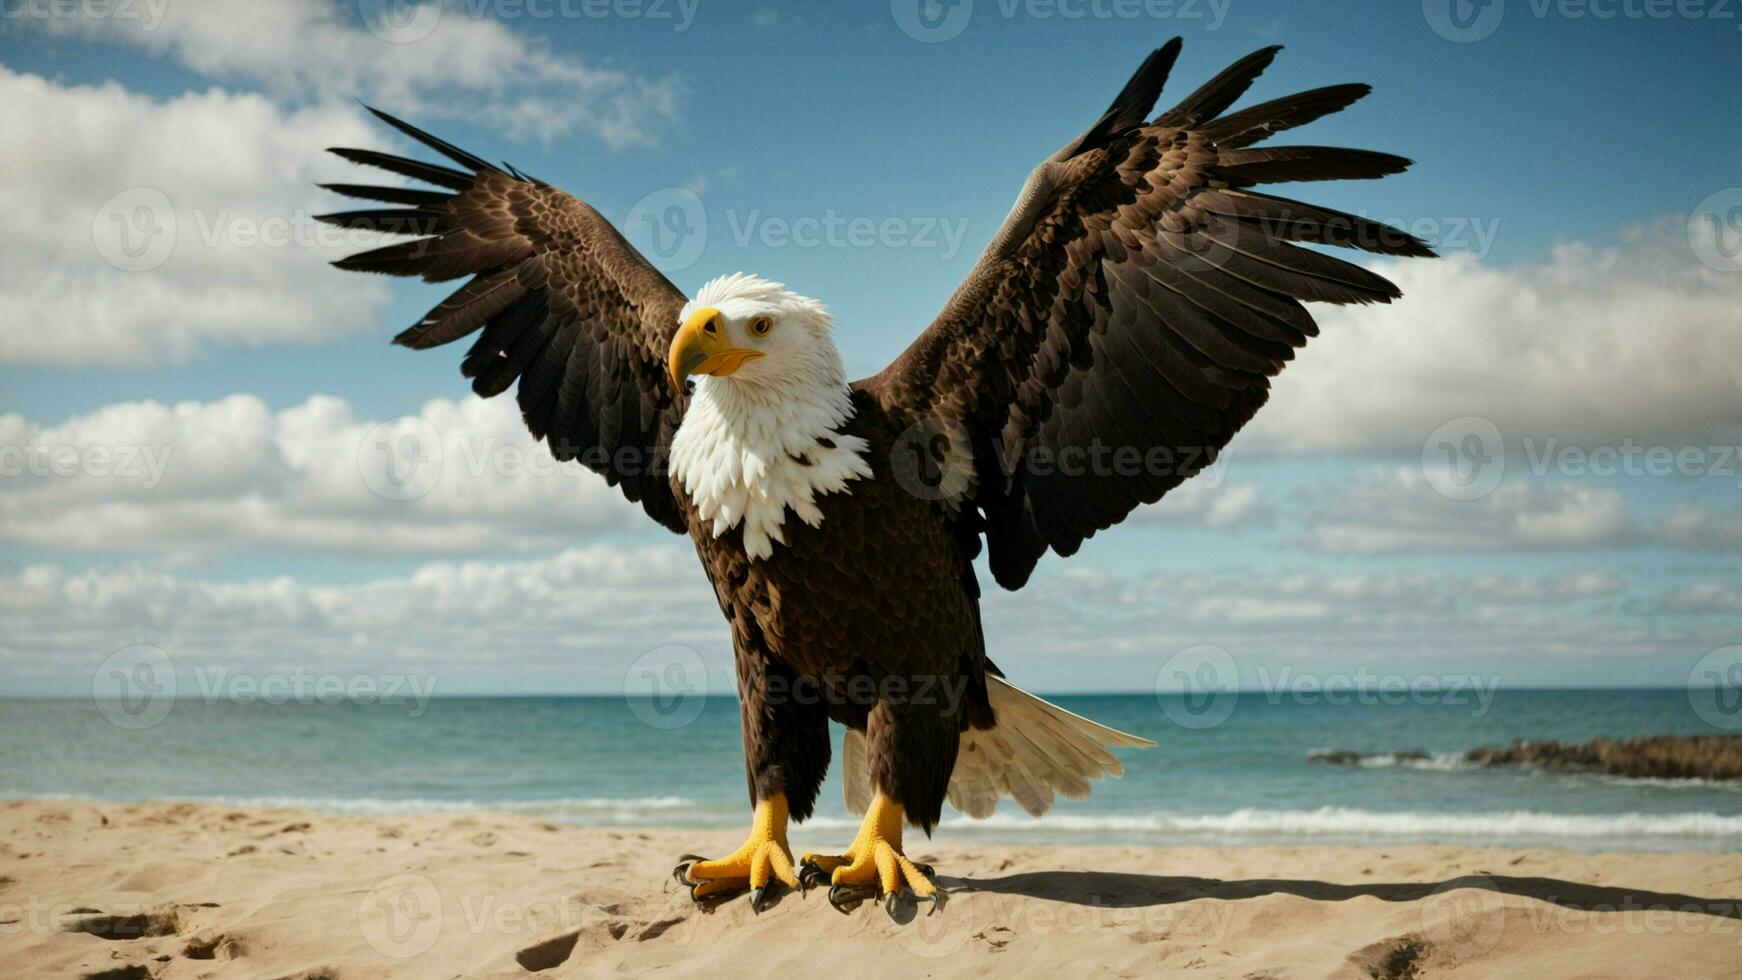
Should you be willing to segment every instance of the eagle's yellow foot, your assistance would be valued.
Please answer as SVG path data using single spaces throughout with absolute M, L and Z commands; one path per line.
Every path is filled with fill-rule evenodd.
M 734 895 L 748 886 L 753 911 L 758 914 L 766 907 L 767 887 L 771 879 L 777 879 L 793 889 L 799 887 L 786 837 L 788 810 L 784 795 L 775 794 L 757 804 L 752 829 L 746 842 L 730 855 L 716 860 L 707 860 L 694 855 L 685 855 L 673 870 L 673 876 L 681 884 L 691 888 L 691 898 L 696 901 Z
M 825 876 L 830 883 L 829 902 L 839 911 L 846 913 L 868 898 L 882 895 L 886 910 L 894 918 L 899 903 L 905 899 L 932 902 L 934 912 L 943 895 L 929 878 L 933 872 L 929 866 L 914 864 L 902 851 L 903 806 L 879 794 L 874 799 L 858 834 L 843 855 L 806 854 L 801 865 L 800 880 L 805 886 L 820 885 Z

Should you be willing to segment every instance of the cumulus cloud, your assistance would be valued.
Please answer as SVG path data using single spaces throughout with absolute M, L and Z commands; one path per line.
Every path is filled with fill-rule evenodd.
M 1314 308 L 1324 331 L 1275 382 L 1274 398 L 1236 443 L 1245 452 L 1419 454 L 1430 433 L 1448 421 L 1471 415 L 1491 419 L 1508 439 L 1554 437 L 1565 443 L 1612 445 L 1625 437 L 1668 441 L 1737 421 L 1742 398 L 1742 361 L 1713 354 L 1736 347 L 1741 330 L 1742 278 L 1701 265 L 1689 245 L 1683 220 L 1666 218 L 1604 245 L 1573 243 L 1556 247 L 1542 262 L 1511 268 L 1490 267 L 1467 253 L 1436 260 L 1403 260 L 1374 266 L 1401 286 L 1405 298 L 1389 306 Z
M 376 555 L 467 555 L 554 547 L 592 530 L 645 523 L 638 510 L 595 475 L 574 463 L 558 463 L 526 433 L 511 400 L 433 400 L 414 416 L 379 423 L 359 418 L 344 400 L 321 395 L 275 413 L 254 396 L 239 395 L 211 403 L 121 403 L 48 427 L 12 414 L 0 419 L 0 539 L 63 550 L 193 554 L 254 547 Z
M 223 347 L 329 343 L 373 327 L 390 294 L 381 280 L 334 276 L 325 262 L 379 243 L 379 236 L 320 226 L 311 214 L 341 209 L 338 198 L 313 190 L 314 182 L 335 177 L 327 146 L 383 147 L 384 136 L 352 100 L 360 97 L 421 119 L 467 118 L 524 139 L 588 132 L 614 148 L 651 144 L 677 113 L 678 84 L 590 66 L 495 20 L 470 15 L 464 6 L 347 5 L 291 0 L 249 3 L 245 17 L 221 0 L 131 5 L 28 5 L 17 20 L 52 36 L 134 45 L 215 80 L 259 88 L 251 92 L 217 89 L 155 99 L 115 84 L 69 85 L 0 67 L 0 146 L 10 169 L 0 199 L 9 221 L 0 259 L 0 363 L 142 367 L 187 361 Z
M 1609 572 L 1566 570 L 1535 574 L 1368 569 L 1349 571 L 1310 569 L 1081 577 L 1046 573 L 1022 595 L 989 594 L 986 621 L 991 655 L 1018 677 L 1049 674 L 1056 685 L 1072 688 L 1072 674 L 1094 664 L 1096 676 L 1138 685 L 1153 679 L 1174 654 L 1205 644 L 1225 649 L 1249 686 L 1258 680 L 1251 671 L 1285 666 L 1320 674 L 1364 669 L 1444 674 L 1481 669 L 1512 683 L 1564 680 L 1570 668 L 1587 672 L 1579 676 L 1643 680 L 1673 682 L 1700 654 L 1734 640 L 1736 616 L 1666 617 L 1627 601 L 1629 580 Z
M 223 668 L 248 675 L 294 668 L 350 676 L 404 670 L 442 680 L 441 692 L 456 693 L 470 684 L 541 689 L 619 691 L 636 659 L 675 646 L 698 653 L 710 691 L 732 690 L 729 638 L 704 574 L 686 544 L 643 546 L 596 545 L 529 560 L 432 562 L 405 574 L 346 585 L 312 584 L 285 577 L 215 580 L 149 562 L 76 570 L 53 564 L 32 565 L 0 578 L 0 672 L 17 682 L 70 690 L 88 686 L 103 658 L 135 643 L 159 647 L 180 670 Z M 1082 686 L 1084 664 L 1097 664 L 1102 684 L 1142 688 L 1171 654 L 1204 642 L 1225 647 L 1242 670 L 1292 664 L 1322 672 L 1366 665 L 1385 671 L 1430 670 L 1442 675 L 1541 658 L 1586 665 L 1616 656 L 1634 663 L 1678 664 L 1735 633 L 1734 615 L 1653 621 L 1610 601 L 1625 585 L 1613 577 L 1574 572 L 1531 576 L 1466 575 L 1440 572 L 1285 572 L 1249 575 L 1113 575 L 1087 570 L 1048 574 L 1020 596 L 996 593 L 986 603 L 991 654 L 1022 683 L 1055 690 Z
M 330 145 L 378 145 L 378 137 L 351 108 L 322 107 L 286 112 L 260 96 L 211 90 L 159 101 L 113 85 L 69 86 L 0 68 L 0 144 L 9 163 L 9 178 L 0 184 L 0 209 L 10 216 L 0 253 L 0 361 L 70 365 L 147 365 L 185 360 L 217 347 L 329 342 L 371 327 L 389 298 L 386 284 L 363 277 L 336 277 L 325 262 L 372 242 L 366 237 L 315 224 L 306 210 L 318 193 L 310 188 L 320 174 L 332 175 L 322 149 Z
M 1348 487 L 1313 522 L 1306 543 L 1325 552 L 1360 554 L 1393 552 L 1534 550 L 1613 546 L 1636 542 L 1639 533 L 1626 498 L 1614 489 L 1569 482 L 1551 484 L 1521 479 L 1504 480 L 1490 495 L 1474 500 L 1457 500 L 1439 493 L 1420 467 L 1402 466 L 1359 470 Z
M 1469 593 L 1483 601 L 1508 604 L 1573 601 L 1611 596 L 1623 591 L 1624 582 L 1617 576 L 1609 572 L 1589 571 L 1531 578 L 1502 575 L 1477 575 L 1467 579 Z
M 1702 581 L 1669 591 L 1660 598 L 1657 607 L 1660 611 L 1687 613 L 1742 613 L 1742 587 L 1732 582 Z
M 421 117 L 478 119 L 515 137 L 553 138 L 575 131 L 593 134 L 613 148 L 652 144 L 676 115 L 678 84 L 673 78 L 643 79 L 556 53 L 534 35 L 473 13 L 468 4 L 369 2 L 342 5 L 324 0 L 255 0 L 241 17 L 230 0 L 144 1 L 135 16 L 55 15 L 33 17 L 28 20 L 53 35 L 129 44 L 221 81 L 257 84 L 278 99 L 336 101 L 363 99 Z M 675 30 L 688 28 L 694 2 L 662 7 Z M 536 28 L 545 18 L 527 17 L 527 27 Z
M 1655 536 L 1663 543 L 1684 548 L 1742 551 L 1742 508 L 1717 509 L 1691 502 L 1684 502 L 1676 507 L 1658 526 Z
M 1259 521 L 1268 515 L 1259 485 L 1249 482 L 1228 484 L 1208 478 L 1215 470 L 1184 482 L 1154 504 L 1138 508 L 1133 515 L 1135 521 L 1195 525 L 1213 528 L 1226 528 Z
M 564 537 L 617 528 L 652 528 L 652 523 L 599 477 L 576 463 L 559 463 L 527 433 L 512 398 L 431 400 L 416 415 L 383 421 L 358 418 L 347 400 L 320 395 L 276 412 L 255 396 L 238 395 L 213 402 L 168 405 L 150 401 L 113 404 L 55 425 L 43 425 L 15 414 L 0 415 L 0 538 L 47 548 L 100 552 L 212 551 L 263 546 L 309 551 L 383 555 L 473 555 L 561 546 Z M 1259 507 L 1258 490 L 1251 484 L 1220 485 L 1188 483 L 1155 507 L 1155 520 L 1222 527 L 1249 520 Z
M 1315 513 L 1310 513 L 1303 543 L 1312 549 L 1333 554 L 1372 555 L 1391 553 L 1541 551 L 1653 545 L 1700 551 L 1742 551 L 1742 508 L 1715 508 L 1687 500 L 1657 519 L 1639 516 L 1622 490 L 1571 480 L 1552 482 L 1523 478 L 1503 479 L 1492 493 L 1470 501 L 1440 493 L 1446 482 L 1430 479 L 1430 471 L 1418 466 L 1362 467 Z
M 55 565 L 34 565 L 0 578 L 0 666 L 8 677 L 90 684 L 91 673 L 106 656 L 134 643 L 163 649 L 179 669 L 221 666 L 241 672 L 298 668 L 352 675 L 393 668 L 440 675 L 448 671 L 499 672 L 506 676 L 590 678 L 594 687 L 644 652 L 675 644 L 706 652 L 721 672 L 711 689 L 730 690 L 729 641 L 701 568 L 687 548 L 674 545 L 646 548 L 591 547 L 524 562 L 427 564 L 409 575 L 348 586 L 311 585 L 283 577 L 240 581 L 189 579 L 149 563 L 75 572 Z
M 1351 573 L 1313 572 L 1281 573 L 1239 583 L 1208 576 L 1168 576 L 1149 581 L 1142 588 L 1182 599 L 1187 618 L 1194 622 L 1240 627 L 1338 621 L 1374 624 L 1430 617 L 1440 619 L 1491 615 L 1495 608 L 1506 606 L 1550 606 L 1619 594 L 1625 585 L 1617 576 L 1600 573 L 1564 573 L 1535 576 L 1494 574 L 1466 575 L 1432 572 L 1366 572 Z

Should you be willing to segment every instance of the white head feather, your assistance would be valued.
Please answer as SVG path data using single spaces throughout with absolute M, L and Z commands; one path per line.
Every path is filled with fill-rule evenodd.
M 864 439 L 839 434 L 854 412 L 841 358 L 831 339 L 832 318 L 822 303 L 786 290 L 783 285 L 739 272 L 709 281 L 681 311 L 680 323 L 698 309 L 712 307 L 721 311 L 726 338 L 733 346 L 757 350 L 765 356 L 747 362 L 729 377 L 699 376 L 688 411 L 674 438 L 671 458 L 674 473 L 716 538 L 742 522 L 744 547 L 751 559 L 770 556 L 775 542 L 784 542 L 783 520 L 788 507 L 811 527 L 820 526 L 823 517 L 815 498 L 845 489 L 849 481 L 870 475 Z M 773 328 L 761 337 L 750 334 L 750 322 L 763 315 L 773 319 Z

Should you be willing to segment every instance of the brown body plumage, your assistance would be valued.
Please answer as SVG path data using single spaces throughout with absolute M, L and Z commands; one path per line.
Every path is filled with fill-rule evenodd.
M 715 539 L 706 525 L 692 518 L 690 531 L 732 631 L 752 800 L 783 791 L 798 819 L 808 816 L 830 761 L 829 720 L 866 732 L 873 785 L 906 804 L 910 818 L 929 829 L 939 818 L 956 752 L 958 731 L 971 719 L 990 724 L 984 675 L 986 669 L 971 551 L 934 503 L 911 493 L 874 461 L 887 459 L 906 426 L 863 394 L 845 433 L 868 439 L 875 474 L 819 501 L 825 516 L 819 528 L 792 521 L 785 543 L 766 559 L 748 560 L 735 530 Z M 781 677 L 770 693 L 768 678 Z
M 886 371 L 852 385 L 853 415 L 841 434 L 864 437 L 871 474 L 819 499 L 820 525 L 787 520 L 784 539 L 765 559 L 747 556 L 738 528 L 717 534 L 661 465 L 690 401 L 665 372 L 685 298 L 589 206 L 550 186 L 498 168 L 384 115 L 389 123 L 466 167 L 464 171 L 355 150 L 341 155 L 446 188 L 450 193 L 334 186 L 335 190 L 405 207 L 328 216 L 345 226 L 413 231 L 426 237 L 349 257 L 341 267 L 440 280 L 473 277 L 396 341 L 420 349 L 482 331 L 462 365 L 478 394 L 492 397 L 516 382 L 526 424 L 561 459 L 576 459 L 602 474 L 666 528 L 691 535 L 732 630 L 752 801 L 783 795 L 799 819 L 810 813 L 829 760 L 828 719 L 866 733 L 871 784 L 927 830 L 938 820 L 965 733 L 994 725 L 973 561 L 984 541 L 997 583 L 1018 589 L 1047 550 L 1064 555 L 1203 468 L 1266 400 L 1270 380 L 1317 329 L 1300 302 L 1385 303 L 1399 294 L 1383 277 L 1295 243 L 1343 246 L 1396 255 L 1431 255 L 1424 244 L 1395 228 L 1251 190 L 1263 182 L 1376 177 L 1401 171 L 1408 161 L 1384 154 L 1317 147 L 1252 148 L 1253 143 L 1347 106 L 1368 91 L 1359 84 L 1315 90 L 1222 116 L 1273 58 L 1276 48 L 1248 55 L 1169 112 L 1145 121 L 1180 48 L 1177 40 L 1152 54 L 1100 120 L 1034 171 L 1011 215 L 938 318 Z M 1053 749 L 1057 771 L 990 777 L 1000 793 L 1043 795 L 1075 786 L 1070 751 Z M 917 487 L 902 455 L 918 445 L 928 452 Z

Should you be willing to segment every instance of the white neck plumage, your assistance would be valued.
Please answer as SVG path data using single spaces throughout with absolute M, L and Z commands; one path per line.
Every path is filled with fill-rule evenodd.
M 813 528 L 824 519 L 816 498 L 845 490 L 849 481 L 870 475 L 865 440 L 840 432 L 853 414 L 851 394 L 838 353 L 831 344 L 818 344 L 793 371 L 782 372 L 779 380 L 752 380 L 735 377 L 698 377 L 694 396 L 672 443 L 672 470 L 715 538 L 742 524 L 744 549 L 752 560 L 771 556 L 775 542 L 785 543 L 784 520 L 788 509 Z

